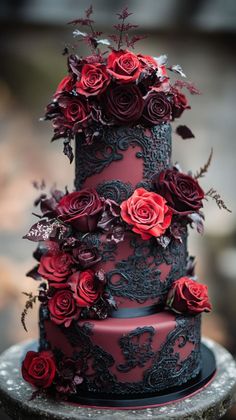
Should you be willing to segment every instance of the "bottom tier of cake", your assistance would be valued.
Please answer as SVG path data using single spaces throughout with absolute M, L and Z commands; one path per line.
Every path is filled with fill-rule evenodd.
M 181 385 L 195 377 L 199 373 L 201 366 L 200 340 L 201 336 L 200 331 L 201 319 L 200 315 L 194 316 L 181 316 L 165 311 L 150 316 L 131 318 L 109 318 L 105 320 L 80 321 L 73 324 L 68 328 L 54 324 L 47 316 L 46 308 L 41 307 L 40 314 L 40 344 L 41 350 L 50 348 L 54 351 L 57 357 L 75 357 L 80 360 L 84 379 L 83 383 L 79 387 L 79 392 L 86 391 L 120 396 L 134 394 L 154 393 Z

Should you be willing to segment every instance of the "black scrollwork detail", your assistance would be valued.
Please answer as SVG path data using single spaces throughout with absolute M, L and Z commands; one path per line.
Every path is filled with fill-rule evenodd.
M 139 327 L 132 331 L 128 334 L 123 336 L 119 341 L 120 346 L 122 350 L 125 359 L 125 363 L 117 365 L 117 369 L 120 371 L 125 372 L 129 371 L 137 366 L 144 367 L 147 361 L 155 355 L 152 349 L 152 342 L 155 332 L 154 328 L 150 326 L 151 327 Z
M 159 298 L 159 304 L 164 303 L 165 297 L 173 281 L 186 274 L 187 249 L 186 244 L 186 231 L 182 239 L 182 243 L 172 240 L 166 249 L 157 244 L 154 238 L 148 241 L 144 241 L 135 236 L 129 243 L 133 249 L 133 253 L 125 259 L 117 262 L 115 268 L 107 273 L 108 288 L 114 297 L 122 297 L 140 303 L 140 304 L 151 298 Z M 161 264 L 166 264 L 170 269 L 165 281 L 161 281 L 161 269 L 159 268 Z
M 106 393 L 116 395 L 123 395 L 153 393 L 179 386 L 198 375 L 201 367 L 200 334 L 201 315 L 193 316 L 181 316 L 176 316 L 176 323 L 173 329 L 168 335 L 160 350 L 153 353 L 152 345 L 158 333 L 158 327 L 156 333 L 153 327 L 149 326 L 135 329 L 118 341 L 125 358 L 126 362 L 117 366 L 114 357 L 100 346 L 93 343 L 93 324 L 87 323 L 80 325 L 74 322 L 69 329 L 62 326 L 58 327 L 75 350 L 74 354 L 78 359 L 83 360 L 83 370 L 84 382 L 79 386 L 78 393 L 90 391 L 94 393 Z M 151 367 L 143 371 L 143 380 L 136 382 L 119 382 L 114 372 L 115 366 L 118 371 L 127 372 L 131 369 L 137 367 L 145 367 L 145 363 L 150 364 L 151 360 Z M 187 357 L 183 359 L 180 354 L 179 349 L 188 344 L 192 344 L 193 349 Z
M 169 123 L 164 123 L 149 129 L 138 126 L 133 128 L 125 127 L 108 127 L 104 131 L 103 138 L 91 145 L 86 144 L 82 137 L 79 134 L 76 140 L 76 170 L 75 183 L 76 189 L 81 189 L 86 178 L 101 172 L 114 161 L 120 161 L 123 157 L 122 152 L 126 151 L 129 147 L 135 144 L 141 147 L 141 151 L 137 152 L 136 157 L 143 159 L 143 180 L 150 181 L 153 175 L 170 165 L 171 155 L 171 127 Z
M 114 180 L 110 182 L 109 181 L 99 184 L 96 189 L 100 196 L 110 199 L 111 199 L 120 204 L 122 202 L 128 199 L 132 194 L 134 190 L 131 184 L 127 183 L 123 183 L 122 181 L 118 180 Z

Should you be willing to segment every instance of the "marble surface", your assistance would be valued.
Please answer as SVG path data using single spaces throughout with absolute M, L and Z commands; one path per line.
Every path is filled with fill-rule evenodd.
M 0 401 L 3 408 L 12 419 L 26 420 L 31 419 L 37 420 L 47 419 L 64 420 L 68 419 L 72 420 L 77 419 L 83 420 L 88 419 L 119 420 L 123 419 L 136 420 L 162 419 L 165 420 L 184 419 L 188 420 L 209 419 L 215 420 L 223 416 L 228 409 L 232 406 L 235 401 L 236 383 L 236 364 L 233 358 L 222 346 L 208 339 L 203 339 L 204 343 L 213 350 L 216 358 L 217 366 L 217 372 L 212 382 L 202 390 L 196 394 L 192 396 L 171 404 L 154 408 L 135 410 L 111 410 L 86 408 L 54 401 L 43 397 L 38 397 L 30 402 L 32 389 L 21 377 L 19 367 L 25 352 L 26 347 L 33 346 L 36 342 L 24 342 L 11 347 L 0 356 Z

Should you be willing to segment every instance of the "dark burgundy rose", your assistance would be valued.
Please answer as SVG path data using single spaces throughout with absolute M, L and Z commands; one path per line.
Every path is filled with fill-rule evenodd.
M 171 104 L 167 97 L 165 93 L 161 92 L 151 91 L 145 99 L 143 112 L 142 116 L 141 121 L 145 126 L 150 126 L 157 125 L 163 122 L 170 120 L 171 116 Z
M 52 297 L 48 300 L 48 306 L 51 320 L 58 325 L 63 324 L 67 327 L 69 327 L 73 319 L 78 319 L 79 315 L 79 311 L 76 304 L 72 291 L 67 289 L 63 289 L 61 290 L 57 290 Z
M 142 114 L 144 102 L 140 91 L 136 85 L 119 85 L 114 87 L 110 87 L 107 91 L 104 97 L 104 106 L 107 114 L 113 117 L 115 123 L 122 124 L 130 124 L 134 123 L 139 120 Z
M 98 221 L 102 213 L 104 200 L 100 198 L 98 194 L 95 189 L 84 189 L 82 190 L 73 192 L 64 196 L 60 201 L 57 207 L 57 212 L 61 220 L 72 225 L 73 227 L 81 232 L 91 232 L 95 230 L 97 226 Z
M 50 281 L 57 282 L 64 282 L 68 276 L 72 273 L 73 260 L 70 254 L 63 252 L 58 252 L 54 254 L 48 253 L 42 256 L 40 260 L 40 264 L 38 269 L 38 273 L 44 278 Z
M 63 115 L 68 123 L 74 124 L 75 123 L 84 124 L 84 123 L 88 118 L 90 113 L 88 107 L 86 100 L 82 97 L 76 97 L 63 94 L 58 97 L 58 103 Z
M 191 213 L 198 212 L 203 205 L 202 201 L 204 197 L 204 192 L 201 188 L 196 180 L 190 176 L 182 173 L 175 169 L 166 169 L 154 178 L 154 184 L 156 191 L 166 199 L 168 204 L 176 214 L 187 215 Z
M 212 308 L 209 300 L 208 293 L 208 289 L 206 285 L 200 284 L 193 280 L 187 277 L 182 277 L 174 282 L 168 294 L 166 304 L 169 308 L 178 313 L 182 313 L 197 314 L 203 312 L 210 312 Z
M 95 274 L 96 273 L 90 269 L 85 271 L 73 273 L 69 279 L 69 283 L 74 295 L 76 302 L 79 307 L 89 307 L 93 305 L 100 297 L 102 293 L 103 289 L 103 282 L 99 281 Z
M 83 268 L 88 268 L 94 265 L 100 261 L 101 260 L 101 256 L 99 254 L 98 249 L 94 247 L 90 247 L 90 246 L 83 243 L 78 246 L 72 250 L 73 259 L 77 265 L 78 264 Z
M 59 393 L 70 394 L 76 393 L 76 387 L 82 383 L 83 382 L 83 378 L 81 376 L 82 364 L 82 360 L 76 360 L 72 358 L 68 357 L 65 356 L 59 363 L 58 368 L 58 376 L 56 386 L 56 388 Z
M 28 351 L 22 364 L 22 375 L 25 381 L 38 388 L 47 388 L 51 386 L 55 376 L 56 372 L 56 366 L 53 354 L 51 351 L 41 351 L 43 352 Z
M 179 118 L 182 114 L 185 109 L 190 109 L 190 107 L 188 103 L 188 101 L 185 95 L 178 90 L 177 89 L 173 89 L 172 92 L 172 98 L 173 102 L 172 107 L 172 119 Z

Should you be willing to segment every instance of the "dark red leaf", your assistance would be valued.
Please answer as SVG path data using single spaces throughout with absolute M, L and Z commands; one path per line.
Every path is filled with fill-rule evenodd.
M 33 279 L 37 281 L 40 281 L 41 279 L 41 277 L 38 272 L 39 264 L 37 265 L 32 269 L 28 272 L 26 274 L 27 277 L 31 277 Z
M 66 139 L 64 142 L 64 145 L 63 152 L 69 159 L 69 160 L 71 164 L 74 158 L 73 150 L 71 146 L 70 141 Z
M 192 132 L 187 126 L 183 125 L 179 125 L 176 129 L 176 133 L 181 137 L 184 139 L 186 139 L 195 138 L 194 134 Z

